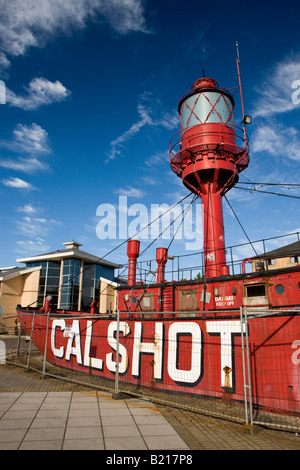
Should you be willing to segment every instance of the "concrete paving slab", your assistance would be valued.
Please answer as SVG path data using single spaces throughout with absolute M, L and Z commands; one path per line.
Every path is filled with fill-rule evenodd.
M 72 408 L 68 411 L 68 414 L 69 418 L 86 417 L 90 416 L 92 417 L 96 415 L 94 414 L 98 412 L 93 408 L 91 409 L 79 408 L 80 409 L 74 408 L 76 409 Z
M 116 409 L 117 411 L 118 416 L 131 416 L 130 410 L 126 407 L 122 408 L 124 407 L 113 408 L 115 407 L 101 408 L 100 406 L 100 412 L 101 416 L 105 417 L 108 416 L 112 416 L 116 415 Z
M 167 422 L 165 418 L 160 414 L 158 415 L 139 415 L 134 417 L 135 421 L 138 425 L 144 425 L 142 424 L 149 425 L 166 424 Z
M 91 427 L 96 426 L 100 426 L 101 422 L 99 414 L 95 416 L 89 416 L 73 417 L 69 417 L 68 419 L 67 426 L 70 427 L 84 427 L 88 426 Z
M 24 437 L 27 432 L 27 428 L 22 428 L 24 429 L 1 429 L 0 432 L 0 441 L 1 443 L 10 442 L 17 442 L 21 443 Z
M 114 425 L 135 425 L 135 422 L 132 416 L 119 416 L 117 413 L 113 416 L 102 416 L 102 422 L 103 426 L 109 425 L 113 426 Z
M 165 424 L 157 424 L 153 425 L 146 424 L 140 425 L 138 426 L 140 431 L 143 436 L 173 436 L 177 435 L 176 431 L 167 423 Z
M 146 450 L 148 449 L 142 437 L 128 436 L 123 438 L 119 437 L 113 437 L 105 438 L 105 446 L 106 450 L 117 450 L 121 451 L 130 450 Z
M 121 425 L 117 425 L 113 426 L 103 426 L 103 433 L 105 438 L 115 437 L 119 437 L 136 436 L 141 437 L 141 434 L 137 426 L 133 425 L 125 425 L 127 426 Z
M 36 428 L 50 428 L 55 427 L 53 428 L 60 427 L 65 427 L 67 421 L 67 417 L 55 417 L 51 416 L 53 417 L 41 418 L 36 418 L 32 421 L 31 425 L 31 429 Z
M 20 445 L 20 444 L 19 440 L 18 442 L 7 442 L 1 443 L 0 441 L 0 450 L 18 450 Z
M 34 428 L 30 427 L 26 434 L 24 438 L 24 441 L 40 441 L 47 440 L 45 441 L 58 440 L 62 440 L 64 436 L 65 429 L 64 425 L 63 427 L 54 427 Z
M 100 426 L 84 426 L 70 427 L 68 426 L 65 433 L 65 439 L 80 439 L 82 438 L 86 439 L 103 438 L 103 434 L 102 430 Z
M 52 410 L 54 409 L 48 410 L 42 410 L 40 408 L 36 415 L 36 418 L 40 419 L 45 418 L 67 418 L 69 411 L 68 409 L 58 409 Z
M 24 418 L 29 418 L 33 419 L 35 416 L 37 412 L 35 409 L 33 410 L 23 410 L 13 411 L 9 410 L 3 415 L 1 419 L 13 419 L 18 420 Z
M 23 441 L 19 448 L 19 450 L 61 450 L 63 442 L 62 440 L 56 440 L 46 441 L 42 440 L 42 441 L 35 440 L 33 441 Z
M 145 407 L 140 408 L 132 407 L 131 409 L 130 407 L 130 412 L 131 412 L 133 416 L 143 416 L 148 415 L 146 416 L 154 415 L 152 416 L 158 415 L 160 414 L 158 410 L 154 408 L 143 408 Z
M 21 419 L 17 419 L 19 420 L 13 419 L 4 419 L 0 420 L 0 430 L 19 429 L 26 429 L 30 426 L 32 422 L 32 418 L 25 418 Z
M 39 410 L 40 406 L 40 405 L 39 401 L 38 403 L 33 402 L 31 403 L 24 403 L 16 402 L 9 408 L 11 412 L 12 411 L 20 411 L 35 410 Z
M 182 439 L 178 436 L 173 436 L 170 440 L 170 436 L 164 436 L 158 435 L 160 436 L 144 436 L 145 442 L 149 450 L 188 450 L 189 448 Z
M 88 439 L 65 439 L 63 443 L 63 450 L 103 450 L 105 449 L 104 444 L 104 442 L 102 438 L 90 438 Z

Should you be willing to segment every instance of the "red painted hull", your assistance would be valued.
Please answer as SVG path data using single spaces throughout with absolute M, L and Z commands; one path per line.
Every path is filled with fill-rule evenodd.
M 171 392 L 179 392 L 199 396 L 221 398 L 226 394 L 230 394 L 232 400 L 244 402 L 243 358 L 240 315 L 217 317 L 211 312 L 207 312 L 206 319 L 194 318 L 170 318 L 162 320 L 154 320 L 120 318 L 120 367 L 119 380 L 123 382 Z M 300 414 L 300 316 L 289 314 L 248 319 L 248 327 L 252 391 L 253 404 L 280 412 Z M 114 380 L 116 361 L 116 339 L 117 324 L 116 320 L 108 319 L 93 320 L 78 316 L 74 319 L 51 314 L 48 325 L 47 346 L 47 360 L 57 366 Z M 33 341 L 40 351 L 44 354 L 47 325 L 47 316 L 36 314 L 33 332 Z M 31 335 L 33 314 L 19 310 L 18 315 L 26 334 Z

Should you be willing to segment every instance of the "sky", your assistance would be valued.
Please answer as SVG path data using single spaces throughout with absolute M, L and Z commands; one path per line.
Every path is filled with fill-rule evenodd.
M 126 244 L 114 249 L 155 216 L 158 205 L 169 209 L 176 204 L 183 210 L 193 199 L 169 165 L 169 143 L 179 130 L 178 101 L 203 74 L 215 79 L 221 88 L 234 89 L 238 86 L 236 40 L 239 45 L 241 79 L 245 112 L 254 119 L 247 129 L 250 146 L 250 165 L 240 176 L 239 186 L 247 189 L 232 188 L 223 202 L 226 247 L 272 237 L 265 245 L 268 250 L 297 240 L 293 237 L 272 238 L 300 231 L 299 187 L 291 186 L 274 186 L 269 184 L 300 184 L 300 62 L 299 4 L 288 0 L 283 4 L 264 2 L 215 1 L 212 8 L 210 2 L 169 0 L 0 0 L 0 193 L 1 201 L 0 222 L 1 266 L 15 266 L 19 259 L 64 248 L 62 243 L 74 240 L 82 244 L 83 250 L 117 263 L 127 263 Z M 198 200 L 190 210 L 169 249 L 169 255 L 190 255 L 202 250 L 202 223 Z M 164 232 L 164 237 L 154 242 L 156 231 L 140 234 L 142 252 L 148 247 L 143 259 L 154 259 L 157 246 L 168 247 L 174 233 Z M 234 249 L 236 259 L 254 255 L 253 248 L 244 246 Z M 242 119 L 240 95 L 236 93 L 235 121 L 238 125 Z M 198 254 L 181 261 L 187 266 L 201 264 Z M 257 190 L 284 194 L 290 197 L 262 193 Z

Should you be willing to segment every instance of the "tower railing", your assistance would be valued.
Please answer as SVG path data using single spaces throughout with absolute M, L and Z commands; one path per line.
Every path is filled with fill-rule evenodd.
M 235 136 L 238 141 L 238 144 L 232 144 L 221 141 L 220 135 L 214 131 L 209 131 L 205 130 L 196 132 L 188 136 L 189 144 L 189 148 L 192 148 L 193 153 L 203 150 L 203 146 L 205 146 L 205 150 L 209 150 L 209 146 L 214 149 L 217 147 L 222 152 L 222 145 L 225 150 L 237 154 L 241 154 L 245 153 L 245 146 L 249 150 L 248 136 L 246 143 L 244 138 L 243 129 L 236 126 L 227 126 L 235 131 Z M 183 135 L 187 130 L 191 130 L 192 128 L 201 127 L 200 125 L 197 126 L 192 126 L 186 130 L 181 129 L 174 135 L 169 144 L 169 152 L 171 164 L 175 165 L 182 162 L 184 158 L 192 154 L 181 146 Z M 232 133 L 223 129 L 226 127 L 222 125 L 222 130 L 221 134 L 223 135 L 232 137 Z M 210 143 L 204 142 L 202 144 L 201 140 L 210 141 Z M 215 137 L 215 141 L 213 141 L 212 137 Z M 210 139 L 207 139 L 208 135 Z M 242 135 L 239 134 L 241 131 Z

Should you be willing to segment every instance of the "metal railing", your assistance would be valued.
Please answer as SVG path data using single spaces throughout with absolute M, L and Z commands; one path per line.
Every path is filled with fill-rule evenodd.
M 282 244 L 283 240 L 287 244 L 300 241 L 300 232 L 293 232 L 293 233 L 280 236 L 267 238 L 226 247 L 226 262 L 229 268 L 230 275 L 237 275 L 242 274 L 244 269 L 247 273 L 252 272 L 252 268 L 251 264 L 245 264 L 245 259 L 258 257 L 257 262 L 261 263 L 260 269 L 270 270 L 274 267 L 269 264 L 267 253 L 275 249 L 279 246 L 278 241 Z M 204 265 L 204 251 L 200 251 L 179 255 L 173 255 L 170 251 L 165 271 L 165 279 L 169 282 L 173 281 L 192 280 L 201 279 L 204 275 L 205 270 Z M 157 267 L 156 258 L 137 262 L 137 282 L 150 283 L 155 283 L 155 274 Z M 126 281 L 127 275 L 126 270 L 124 270 L 125 265 L 119 270 L 118 277 Z M 295 252 L 286 253 L 286 257 L 293 257 Z M 243 253 L 243 258 L 241 258 L 241 250 Z

